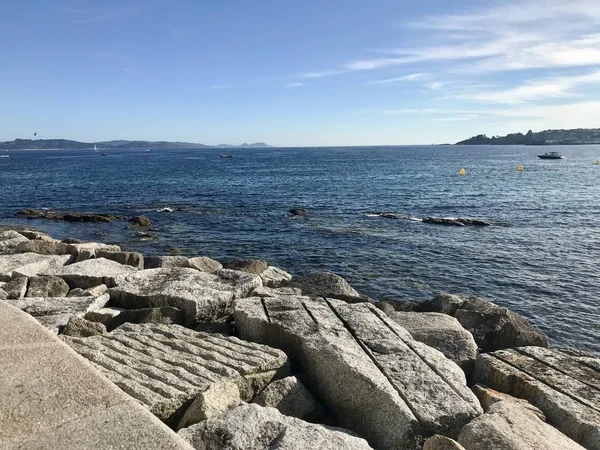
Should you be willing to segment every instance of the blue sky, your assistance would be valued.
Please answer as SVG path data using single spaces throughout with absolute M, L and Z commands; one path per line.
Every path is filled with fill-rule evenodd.
M 194 1 L 178 0 L 0 0 L 0 141 L 22 137 L 65 138 L 88 141 L 115 139 L 183 140 L 210 144 L 264 141 L 273 145 L 339 145 L 451 143 L 478 133 L 496 134 L 552 128 L 600 127 L 600 1 L 592 0 L 447 1 L 355 0 L 247 0 Z

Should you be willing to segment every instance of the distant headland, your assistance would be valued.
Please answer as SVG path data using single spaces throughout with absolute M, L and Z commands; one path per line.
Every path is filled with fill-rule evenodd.
M 0 142 L 0 150 L 39 149 L 58 149 L 62 150 L 91 149 L 95 146 L 100 149 L 185 149 L 208 148 L 262 148 L 271 147 L 267 144 L 262 142 L 248 144 L 244 143 L 239 145 L 222 144 L 216 145 L 207 145 L 198 143 L 159 141 L 140 141 L 118 140 L 95 142 L 88 143 L 63 139 L 16 139 L 13 141 Z
M 589 129 L 581 128 L 579 129 L 566 129 L 548 130 L 537 132 L 529 130 L 526 134 L 520 133 L 507 134 L 506 136 L 496 136 L 488 137 L 484 133 L 456 143 L 455 145 L 573 145 L 600 144 L 600 129 Z

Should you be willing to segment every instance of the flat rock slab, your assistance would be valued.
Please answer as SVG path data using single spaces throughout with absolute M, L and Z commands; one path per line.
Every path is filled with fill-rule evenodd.
M 110 290 L 111 298 L 115 306 L 131 309 L 153 308 L 167 306 L 175 307 L 184 311 L 187 325 L 195 321 L 210 322 L 231 316 L 233 312 L 233 299 L 248 295 L 255 288 L 263 285 L 259 276 L 247 273 L 223 269 L 214 274 L 203 272 L 189 268 L 158 268 L 140 271 L 136 273 L 117 276 L 114 281 L 117 286 Z
M 12 230 L 8 230 L 0 232 L 0 254 L 14 254 L 18 245 L 24 242 L 28 242 L 28 239 L 24 236 L 17 232 Z
M 458 442 L 468 450 L 487 450 L 491 449 L 514 450 L 585 450 L 583 447 L 540 419 L 534 413 L 513 402 L 501 401 L 492 405 L 487 413 L 477 418 L 465 426 L 459 435 Z
M 64 267 L 55 273 L 55 275 L 65 280 L 71 288 L 80 288 L 84 289 L 104 284 L 110 287 L 115 285 L 115 279 L 116 277 L 137 272 L 135 268 L 127 265 L 123 265 L 114 261 L 103 258 L 98 258 L 81 261 Z
M 547 349 L 539 347 L 522 347 L 517 349 L 506 350 L 480 355 L 477 359 L 474 376 L 476 381 L 497 390 L 528 401 L 546 414 L 547 422 L 583 446 L 591 450 L 600 450 L 600 360 L 590 355 L 558 349 Z
M 320 399 L 338 419 L 340 424 L 366 438 L 375 449 L 410 449 L 421 448 L 424 437 L 438 433 L 456 437 L 463 426 L 482 413 L 478 400 L 467 387 L 464 372 L 440 352 L 414 340 L 406 330 L 396 324 L 370 303 L 351 304 L 331 299 L 312 300 L 306 297 L 283 296 L 279 298 L 249 298 L 237 300 L 235 315 L 237 329 L 242 338 L 282 348 L 307 375 L 309 384 L 317 393 Z
M 217 418 L 209 420 L 179 431 L 179 435 L 191 444 L 196 450 L 302 450 L 306 449 L 323 450 L 367 450 L 371 448 L 365 440 L 355 436 L 346 430 L 308 423 L 301 420 L 283 415 L 273 408 L 266 408 L 253 404 L 239 407 Z
M 19 309 L 33 316 L 43 325 L 54 333 L 57 334 L 67 323 L 72 316 L 77 316 L 82 317 L 87 313 L 104 307 L 109 302 L 109 294 L 98 297 L 70 297 L 48 298 L 38 298 L 28 297 L 18 300 L 6 300 L 6 302 Z
M 236 338 L 196 332 L 177 325 L 125 324 L 109 334 L 82 338 L 62 337 L 72 348 L 90 361 L 115 384 L 142 403 L 160 419 L 175 427 L 181 422 L 190 423 L 201 420 L 202 416 L 196 418 L 187 411 L 196 409 L 194 403 L 199 397 L 204 404 L 208 402 L 205 393 L 209 390 L 219 396 L 222 389 L 214 387 L 229 383 L 239 390 L 238 399 L 248 401 L 271 381 L 273 377 L 288 372 L 287 357 L 282 351 L 258 344 L 242 341 Z
M 23 254 L 5 255 L 0 255 L 0 281 L 9 281 L 14 276 L 25 276 L 30 277 L 40 275 L 52 275 L 62 269 L 65 264 L 69 261 L 70 255 L 41 255 L 34 253 L 21 253 Z
M 415 340 L 422 342 L 440 351 L 448 358 L 455 362 L 468 373 L 474 365 L 478 352 L 478 347 L 471 333 L 461 326 L 458 320 L 448 315 L 440 313 L 392 312 L 389 316 L 397 323 L 408 331 Z

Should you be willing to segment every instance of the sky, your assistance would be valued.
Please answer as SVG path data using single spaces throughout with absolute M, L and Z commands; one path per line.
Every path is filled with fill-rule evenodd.
M 276 146 L 312 146 L 452 143 L 480 133 L 491 135 L 559 128 L 600 127 L 600 1 L 596 0 L 418 0 L 218 0 L 0 0 L 0 140 L 40 137 L 93 141 L 124 139 L 184 141 L 211 144 L 261 141 Z

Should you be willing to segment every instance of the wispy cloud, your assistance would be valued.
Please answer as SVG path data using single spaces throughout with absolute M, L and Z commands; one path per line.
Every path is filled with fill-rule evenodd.
M 305 83 L 299 82 L 289 82 L 291 83 L 286 83 L 285 86 L 291 88 L 296 87 L 300 87 L 305 86 Z
M 208 86 L 208 89 L 211 90 L 224 90 L 233 89 L 237 87 L 236 85 L 232 84 L 216 84 L 214 85 Z
M 364 85 L 378 85 L 394 83 L 406 81 L 413 81 L 421 79 L 428 74 L 422 73 L 414 73 L 398 77 L 384 79 L 371 81 L 364 83 Z

